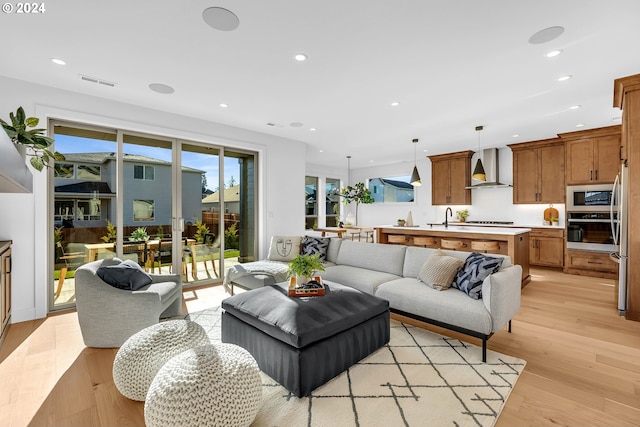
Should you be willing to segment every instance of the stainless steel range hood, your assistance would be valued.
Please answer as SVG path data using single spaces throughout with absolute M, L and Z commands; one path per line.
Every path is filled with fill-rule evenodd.
M 486 181 L 480 181 L 472 179 L 472 184 L 470 187 L 466 187 L 467 189 L 490 188 L 502 188 L 513 187 L 509 184 L 504 184 L 499 181 L 499 157 L 497 148 L 488 148 L 490 149 L 485 149 L 480 152 L 478 157 L 476 155 L 472 161 L 472 169 L 475 165 L 477 158 L 479 157 L 482 161 L 484 168 L 486 177 Z

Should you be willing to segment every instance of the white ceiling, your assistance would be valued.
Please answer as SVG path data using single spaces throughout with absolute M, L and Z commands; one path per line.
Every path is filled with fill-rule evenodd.
M 0 14 L 1 41 L 0 74 L 86 94 L 236 126 L 305 142 L 309 145 L 307 162 L 322 165 L 344 165 L 346 155 L 352 155 L 352 168 L 413 161 L 413 138 L 419 138 L 418 154 L 436 154 L 478 148 L 477 124 L 486 126 L 480 138 L 483 148 L 554 137 L 557 133 L 575 131 L 581 122 L 585 129 L 620 124 L 620 112 L 612 107 L 613 79 L 640 73 L 640 0 L 319 0 L 219 0 L 89 1 L 57 0 L 44 3 L 47 11 L 36 15 Z M 227 8 L 237 15 L 241 24 L 235 31 L 218 31 L 203 23 L 202 10 L 214 6 Z M 554 41 L 536 45 L 527 42 L 534 33 L 550 26 L 563 26 L 566 31 Z M 79 80 L 81 74 L 117 83 L 113 88 Z M 158 94 L 147 87 L 154 82 L 174 87 L 174 94 Z M 299 64 L 292 57 L 302 51 L 310 58 Z M 563 54 L 548 60 L 546 52 L 562 48 Z M 62 58 L 68 65 L 54 65 L 50 58 Z M 569 74 L 574 78 L 560 84 L 556 78 Z M 571 105 L 581 105 L 581 109 L 569 110 Z M 294 122 L 304 123 L 301 127 L 289 126 Z

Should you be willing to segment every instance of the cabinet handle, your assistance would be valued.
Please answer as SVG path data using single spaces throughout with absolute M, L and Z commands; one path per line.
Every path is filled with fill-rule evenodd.
M 603 264 L 601 262 L 591 261 L 587 261 L 588 264 L 592 264 L 599 265 Z
M 621 145 L 619 148 L 619 160 L 624 160 L 622 153 L 623 147 L 625 146 Z
M 590 180 L 593 180 L 593 170 L 591 170 L 590 173 Z
M 598 170 L 596 170 L 595 173 L 595 179 L 597 182 L 598 178 Z

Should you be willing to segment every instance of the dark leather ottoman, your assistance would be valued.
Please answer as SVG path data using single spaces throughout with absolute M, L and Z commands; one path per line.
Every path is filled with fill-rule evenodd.
M 286 282 L 250 291 L 227 298 L 222 303 L 222 341 L 239 345 L 249 351 L 257 361 L 260 369 L 298 397 L 306 396 L 315 389 L 387 343 L 390 336 L 389 309 L 388 301 L 333 282 L 325 282 L 326 295 L 318 297 L 288 297 Z

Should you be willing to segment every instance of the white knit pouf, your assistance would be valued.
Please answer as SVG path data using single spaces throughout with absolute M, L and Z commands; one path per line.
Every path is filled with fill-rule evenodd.
M 121 347 L 118 351 L 114 361 L 113 370 L 114 383 L 119 391 L 126 397 L 133 400 L 144 401 L 152 381 L 157 373 L 164 364 L 173 357 L 191 348 L 209 344 L 210 340 L 203 328 L 197 323 L 187 320 L 171 320 L 148 327 L 130 337 Z
M 190 426 L 248 426 L 255 419 L 261 403 L 262 393 L 261 380 L 257 363 L 247 350 L 233 344 L 213 344 L 187 350 L 168 361 L 160 370 L 154 379 L 149 389 L 144 408 L 144 416 L 147 427 Z

